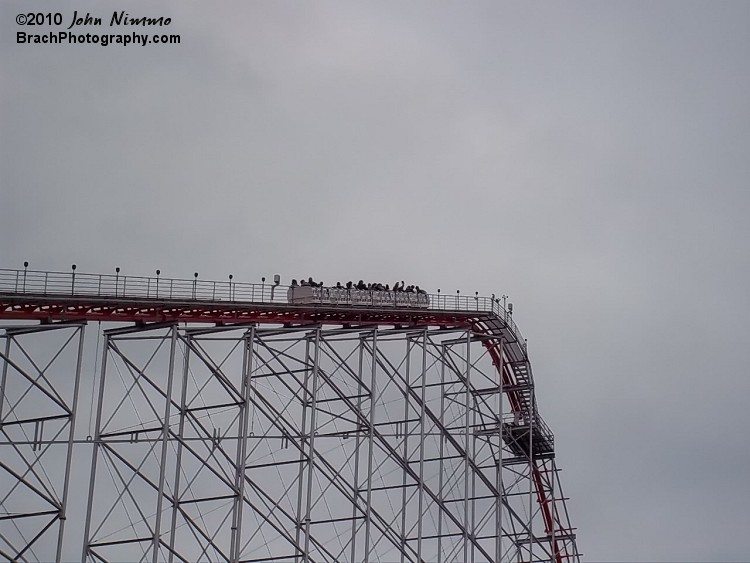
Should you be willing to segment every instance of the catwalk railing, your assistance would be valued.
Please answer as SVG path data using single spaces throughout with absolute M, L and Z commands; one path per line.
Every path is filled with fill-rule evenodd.
M 232 280 L 218 281 L 209 280 L 134 276 L 117 274 L 93 274 L 74 271 L 64 272 L 0 269 L 0 294 L 23 294 L 54 297 L 93 297 L 111 299 L 129 299 L 224 302 L 290 305 L 287 296 L 289 286 L 266 283 L 254 283 L 236 282 Z M 443 311 L 492 313 L 503 319 L 515 336 L 521 346 L 525 348 L 525 341 L 510 312 L 504 309 L 499 298 L 475 295 L 450 295 L 438 292 L 426 294 L 428 300 L 427 309 Z M 383 308 L 402 308 L 399 300 L 400 292 L 358 291 L 359 294 L 370 294 L 370 301 L 358 299 L 360 306 L 375 306 Z M 335 306 L 343 306 L 322 297 L 320 303 Z M 322 296 L 329 288 L 323 288 Z

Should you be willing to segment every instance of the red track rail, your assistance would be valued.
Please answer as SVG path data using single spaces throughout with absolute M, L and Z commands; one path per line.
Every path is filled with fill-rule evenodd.
M 398 324 L 408 326 L 457 326 L 470 327 L 477 319 L 477 312 L 427 310 L 423 309 L 392 309 L 364 307 L 349 307 L 314 305 L 280 305 L 282 304 L 139 299 L 76 296 L 64 297 L 26 294 L 18 295 L 0 294 L 0 319 L 39 320 L 45 322 L 82 320 L 116 322 L 172 322 L 228 324 L 241 323 L 288 323 L 365 324 Z

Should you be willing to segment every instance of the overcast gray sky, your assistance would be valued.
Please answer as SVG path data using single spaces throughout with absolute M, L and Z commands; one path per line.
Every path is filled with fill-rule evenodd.
M 555 432 L 569 508 L 586 561 L 750 561 L 750 408 L 750 350 L 747 327 L 750 279 L 750 3 L 746 2 L 178 2 L 38 2 L 0 4 L 0 267 L 66 270 L 75 262 L 81 271 L 150 274 L 159 267 L 166 276 L 253 280 L 279 273 L 285 281 L 308 274 L 325 281 L 406 279 L 432 290 L 509 294 L 517 320 L 529 342 L 541 412 Z M 16 13 L 53 9 L 69 20 L 75 9 L 108 19 L 113 10 L 173 18 L 167 32 L 181 34 L 179 46 L 16 45 Z

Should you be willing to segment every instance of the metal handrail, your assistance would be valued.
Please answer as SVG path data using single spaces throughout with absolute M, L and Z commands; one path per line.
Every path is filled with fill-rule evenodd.
M 28 294 L 42 296 L 57 296 L 170 300 L 243 302 L 266 304 L 288 304 L 287 293 L 289 286 L 240 282 L 229 280 L 221 281 L 156 277 L 150 277 L 115 274 L 99 274 L 81 273 L 76 271 L 64 272 L 29 270 L 0 269 L 0 293 L 11 294 Z M 498 298 L 482 296 L 452 295 L 430 292 L 428 310 L 492 313 L 503 319 L 523 347 L 525 342 L 509 311 L 503 308 Z M 379 306 L 387 307 L 392 301 L 398 309 L 397 292 L 390 292 L 394 298 L 373 299 Z

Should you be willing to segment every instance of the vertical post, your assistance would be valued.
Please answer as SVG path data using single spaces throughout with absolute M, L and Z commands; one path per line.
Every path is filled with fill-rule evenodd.
M 375 422 L 376 392 L 377 342 L 378 330 L 376 327 L 373 331 L 372 366 L 370 386 L 370 408 L 368 426 L 368 447 L 366 509 L 365 538 L 364 561 L 366 563 L 369 561 L 371 522 L 372 488 L 372 475 L 374 451 L 374 428 Z
M 187 409 L 187 394 L 189 370 L 189 362 L 191 347 L 191 337 L 188 333 L 185 337 L 184 343 L 185 347 L 183 366 L 179 419 L 178 439 L 175 470 L 175 477 L 173 491 L 172 513 L 170 529 L 169 552 L 168 563 L 173 563 L 176 540 L 177 520 L 180 504 L 180 485 L 182 470 L 182 457 L 184 445 L 184 438 L 185 424 Z
M 528 441 L 529 453 L 529 504 L 528 508 L 529 512 L 529 561 L 533 561 L 533 547 L 534 541 L 533 526 L 534 516 L 533 512 L 534 498 L 534 478 L 535 464 L 533 452 L 533 426 L 535 415 L 535 402 L 532 391 L 530 402 L 530 411 L 528 415 L 528 431 L 529 437 Z
M 409 397 L 410 371 L 411 339 L 407 336 L 406 344 L 405 373 L 404 371 L 405 383 L 403 396 L 404 398 L 404 426 L 403 431 L 404 435 L 403 444 L 403 454 L 405 466 L 409 467 L 409 454 L 408 449 L 409 427 L 408 421 L 409 415 Z M 407 471 L 402 471 L 402 495 L 401 518 L 401 563 L 405 562 L 406 532 L 406 521 L 407 499 L 406 484 L 407 486 Z
M 84 527 L 84 540 L 81 561 L 85 563 L 88 553 L 91 539 L 90 535 L 94 493 L 98 454 L 101 440 L 101 430 L 102 414 L 105 384 L 106 364 L 107 356 L 110 345 L 111 335 L 105 335 L 105 340 L 102 353 L 99 384 L 98 397 L 96 407 L 96 417 L 90 476 L 88 491 L 88 497 L 86 517 Z
M 74 380 L 74 387 L 70 415 L 65 473 L 60 512 L 60 521 L 56 560 L 61 562 L 62 558 L 62 550 L 64 527 L 67 515 L 67 507 L 74 440 L 75 427 L 82 362 L 85 325 L 80 325 L 77 330 L 79 331 L 79 340 L 78 344 L 77 357 Z
M 417 522 L 418 529 L 417 534 L 417 561 L 422 562 L 422 538 L 423 532 L 422 523 L 422 519 L 424 507 L 424 488 L 425 426 L 426 393 L 427 361 L 427 328 L 423 330 L 422 343 L 422 359 L 420 420 L 419 471 L 418 511 Z
M 356 539 L 358 528 L 355 521 L 357 510 L 357 503 L 359 499 L 359 477 L 360 447 L 361 442 L 360 433 L 361 424 L 357 421 L 357 429 L 355 433 L 355 449 L 354 456 L 355 460 L 354 471 L 353 496 L 354 500 L 352 508 L 352 523 L 351 552 L 350 561 L 353 563 L 356 561 Z M 358 349 L 358 366 L 357 379 L 358 383 L 357 400 L 357 415 L 361 414 L 362 410 L 362 371 L 363 365 L 364 343 L 360 337 Z
M 464 404 L 465 412 L 465 438 L 464 447 L 465 451 L 464 464 L 464 537 L 464 561 L 468 563 L 470 561 L 469 544 L 470 527 L 469 523 L 470 491 L 469 485 L 470 481 L 469 477 L 470 467 L 470 449 L 471 445 L 470 432 L 470 377 L 471 371 L 470 354 L 471 332 L 467 330 L 466 347 L 466 359 L 465 382 Z
M 302 501 L 304 490 L 304 467 L 305 455 L 304 446 L 306 442 L 307 409 L 309 397 L 308 387 L 310 372 L 309 364 L 310 352 L 310 344 L 309 339 L 305 339 L 305 371 L 301 393 L 302 401 L 302 417 L 299 437 L 300 441 L 300 450 L 298 480 L 298 492 L 296 518 L 296 522 L 295 551 L 301 543 L 302 522 L 303 518 L 302 509 Z M 299 555 L 295 557 L 295 561 L 299 561 Z M 304 552 L 300 556 L 305 557 Z M 255 284 L 252 284 L 253 288 Z
M 255 327 L 251 327 L 249 338 L 245 336 L 245 343 L 243 357 L 243 366 L 241 387 L 242 403 L 239 424 L 239 435 L 237 447 L 235 486 L 235 495 L 232 518 L 230 557 L 230 563 L 238 563 L 240 556 L 241 544 L 242 517 L 244 505 L 244 491 L 247 456 L 247 440 L 250 415 L 252 386 L 252 371 L 253 349 L 255 337 Z
M 2 371 L 2 375 L 0 381 L 0 421 L 2 421 L 3 410 L 6 394 L 5 390 L 6 386 L 8 367 L 8 360 L 10 356 L 10 346 L 12 337 L 6 333 L 5 337 L 5 350 Z
M 551 469 L 550 478 L 550 485 L 551 489 L 550 496 L 550 500 L 548 501 L 551 524 L 550 537 L 550 544 L 552 555 L 552 563 L 558 563 L 558 558 L 559 554 L 557 549 L 556 534 L 556 517 L 555 484 L 556 470 L 555 461 L 554 458 L 550 460 Z
M 164 419 L 162 425 L 162 441 L 157 504 L 153 540 L 153 554 L 152 559 L 153 563 L 157 563 L 159 552 L 161 529 L 161 522 L 164 494 L 166 469 L 170 427 L 170 415 L 172 400 L 172 392 L 177 334 L 177 326 L 173 325 L 170 330 L 171 334 L 171 338 L 170 351 L 164 414 Z
M 441 373 L 440 378 L 441 382 L 440 387 L 440 414 L 439 419 L 441 428 L 445 428 L 445 383 L 446 345 L 441 342 Z M 445 437 L 441 431 L 439 442 L 439 482 L 437 495 L 441 504 L 443 499 L 444 463 Z M 442 507 L 438 511 L 437 534 L 438 549 L 437 550 L 437 563 L 442 563 L 442 532 L 443 512 Z
M 502 514 L 504 498 L 503 469 L 503 401 L 504 397 L 503 392 L 503 371 L 504 367 L 503 362 L 503 338 L 500 337 L 498 345 L 498 364 L 496 368 L 499 375 L 498 434 L 498 453 L 496 483 L 498 494 L 496 501 L 496 520 L 497 524 L 496 547 L 496 560 L 501 562 L 502 554 L 502 543 L 503 539 L 502 518 Z
M 475 563 L 476 551 L 476 539 L 477 534 L 476 523 L 476 485 L 477 473 L 472 468 L 471 475 L 471 537 L 472 541 L 471 546 L 471 563 Z M 479 409 L 476 398 L 472 396 L 470 404 L 474 406 L 471 415 L 471 456 L 472 460 L 476 460 L 477 456 L 477 442 L 473 432 L 477 424 L 477 413 Z
M 529 540 L 529 562 L 534 560 L 534 473 L 536 468 L 534 458 L 534 419 L 536 415 L 535 410 L 535 401 L 532 392 L 531 404 L 529 416 Z
M 71 291 L 71 295 L 74 295 L 75 291 L 75 274 L 76 266 L 74 263 L 72 266 L 72 274 Z
M 312 495 L 314 446 L 316 430 L 316 417 L 318 386 L 319 364 L 320 336 L 321 328 L 316 328 L 315 333 L 314 353 L 311 402 L 310 421 L 310 428 L 308 442 L 309 445 L 308 454 L 305 524 L 304 561 L 309 562 L 310 533 L 312 500 Z
M 40 443 L 42 439 L 43 429 L 43 420 L 38 420 L 34 422 L 34 436 L 32 446 L 32 451 L 36 451 L 40 449 L 41 445 Z

